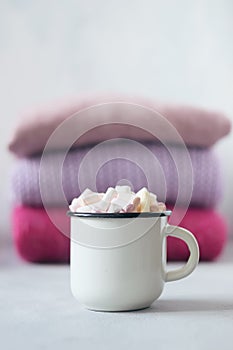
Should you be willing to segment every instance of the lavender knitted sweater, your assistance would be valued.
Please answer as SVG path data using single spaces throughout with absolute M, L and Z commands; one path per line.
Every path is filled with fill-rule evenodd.
M 129 183 L 135 192 L 144 186 L 158 195 L 159 200 L 174 203 L 180 190 L 179 204 L 184 204 L 188 200 L 190 189 L 190 163 L 193 171 L 193 186 L 190 204 L 194 206 L 213 207 L 217 204 L 222 194 L 220 168 L 216 155 L 212 149 L 191 148 L 187 150 L 180 147 L 172 146 L 172 156 L 164 146 L 157 143 L 138 143 L 134 141 L 121 139 L 104 142 L 94 148 L 88 147 L 79 148 L 68 152 L 62 167 L 58 172 L 58 167 L 65 154 L 57 152 L 48 153 L 43 158 L 43 171 L 41 175 L 40 170 L 41 155 L 17 160 L 12 176 L 12 191 L 14 203 L 33 206 L 41 206 L 42 202 L 39 175 L 42 177 L 43 187 L 46 191 L 46 204 L 52 206 L 63 206 L 67 204 L 58 193 L 61 172 L 62 186 L 65 197 L 69 202 L 87 187 L 93 190 L 103 192 L 110 186 Z M 178 174 L 182 173 L 179 180 Z

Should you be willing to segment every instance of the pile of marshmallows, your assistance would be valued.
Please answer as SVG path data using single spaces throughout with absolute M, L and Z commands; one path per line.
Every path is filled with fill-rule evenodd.
M 115 188 L 111 187 L 107 189 L 106 193 L 102 193 L 94 192 L 87 188 L 78 198 L 74 198 L 69 208 L 71 212 L 104 213 L 118 213 L 141 212 L 161 212 L 166 210 L 165 204 L 157 201 L 157 196 L 149 191 L 144 187 L 136 193 L 132 192 L 130 186 L 116 186 Z

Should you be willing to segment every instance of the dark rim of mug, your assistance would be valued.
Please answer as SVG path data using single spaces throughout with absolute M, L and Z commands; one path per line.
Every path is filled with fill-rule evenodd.
M 140 217 L 144 218 L 161 217 L 166 217 L 171 215 L 172 211 L 168 210 L 167 211 L 159 212 L 150 212 L 132 213 L 134 212 L 128 213 L 88 213 L 74 212 L 68 211 L 67 214 L 69 216 L 78 217 L 85 218 L 83 217 L 94 218 L 131 218 Z

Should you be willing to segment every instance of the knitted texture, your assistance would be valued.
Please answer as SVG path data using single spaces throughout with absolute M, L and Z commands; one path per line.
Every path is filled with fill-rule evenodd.
M 119 141 L 107 141 L 94 148 L 87 147 L 70 151 L 67 155 L 62 168 L 58 166 L 62 166 L 63 153 L 47 153 L 43 158 L 43 171 L 40 173 L 40 156 L 22 159 L 17 161 L 13 172 L 12 184 L 13 203 L 36 206 L 42 206 L 41 189 L 43 190 L 43 203 L 50 206 L 66 206 L 67 203 L 58 189 L 62 189 L 69 204 L 73 198 L 78 196 L 86 187 L 104 193 L 108 187 L 130 182 L 133 190 L 137 191 L 144 186 L 158 195 L 159 200 L 167 202 L 175 203 L 180 190 L 179 205 L 189 204 L 189 195 L 192 190 L 191 201 L 191 206 L 213 207 L 219 202 L 222 194 L 220 168 L 216 155 L 212 149 L 189 148 L 188 150 L 183 148 L 174 146 L 170 149 L 172 154 L 163 146 L 157 143 L 139 143 L 123 139 Z M 190 175 L 193 170 L 193 191 L 190 187 L 192 184 Z M 190 155 L 191 163 L 187 162 Z
M 15 246 L 20 256 L 24 259 L 31 262 L 46 262 L 57 263 L 69 261 L 69 219 L 66 215 L 66 209 L 52 209 L 54 219 L 56 223 L 66 235 L 62 234 L 54 224 L 52 223 L 44 209 L 19 206 L 14 208 L 12 213 L 13 235 Z M 200 259 L 208 261 L 216 259 L 220 254 L 225 246 L 227 235 L 227 228 L 224 220 L 219 214 L 212 210 L 192 208 L 187 211 L 179 226 L 183 227 L 191 231 L 197 239 L 200 250 Z M 184 242 L 179 239 L 172 237 L 168 237 L 167 242 L 167 256 L 168 260 L 186 260 L 189 255 L 188 249 Z M 171 224 L 176 221 L 176 211 L 174 211 L 170 223 Z
M 86 96 L 82 95 L 69 99 L 55 101 L 47 106 L 36 108 L 21 115 L 13 131 L 8 147 L 16 155 L 22 157 L 34 154 L 43 150 L 52 133 L 60 126 L 59 136 L 56 141 L 49 145 L 50 150 L 56 150 L 66 148 L 70 145 L 71 138 L 75 146 L 93 144 L 111 138 L 122 137 L 144 141 L 155 141 L 155 139 L 164 140 L 168 142 L 180 143 L 175 135 L 176 131 L 187 145 L 194 146 L 209 147 L 230 132 L 231 124 L 229 119 L 222 113 L 189 106 L 179 105 L 163 104 L 153 100 L 148 100 L 143 98 L 111 95 L 101 95 Z M 69 117 L 75 113 L 83 111 L 71 121 Z M 158 117 L 158 112 L 164 117 Z

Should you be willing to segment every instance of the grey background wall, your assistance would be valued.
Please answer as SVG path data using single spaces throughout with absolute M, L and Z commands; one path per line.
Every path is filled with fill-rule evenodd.
M 39 1 L 19 0 L 0 0 L 0 102 L 1 106 L 0 145 L 1 172 L 0 191 L 1 195 L 0 206 L 1 215 L 0 224 L 0 235 L 8 236 L 10 211 L 9 188 L 9 172 L 14 158 L 6 152 L 6 143 L 18 114 L 27 107 L 55 98 L 87 91 L 109 91 L 141 94 L 166 101 L 181 102 L 224 110 L 233 120 L 233 46 L 232 42 L 233 32 L 233 2 L 229 0 L 142 0 L 107 0 L 75 0 L 61 1 L 43 0 Z M 233 228 L 232 203 L 233 191 L 233 169 L 232 162 L 233 136 L 229 136 L 215 147 L 221 157 L 226 191 L 224 200 L 220 205 L 220 210 L 227 215 L 231 228 Z

